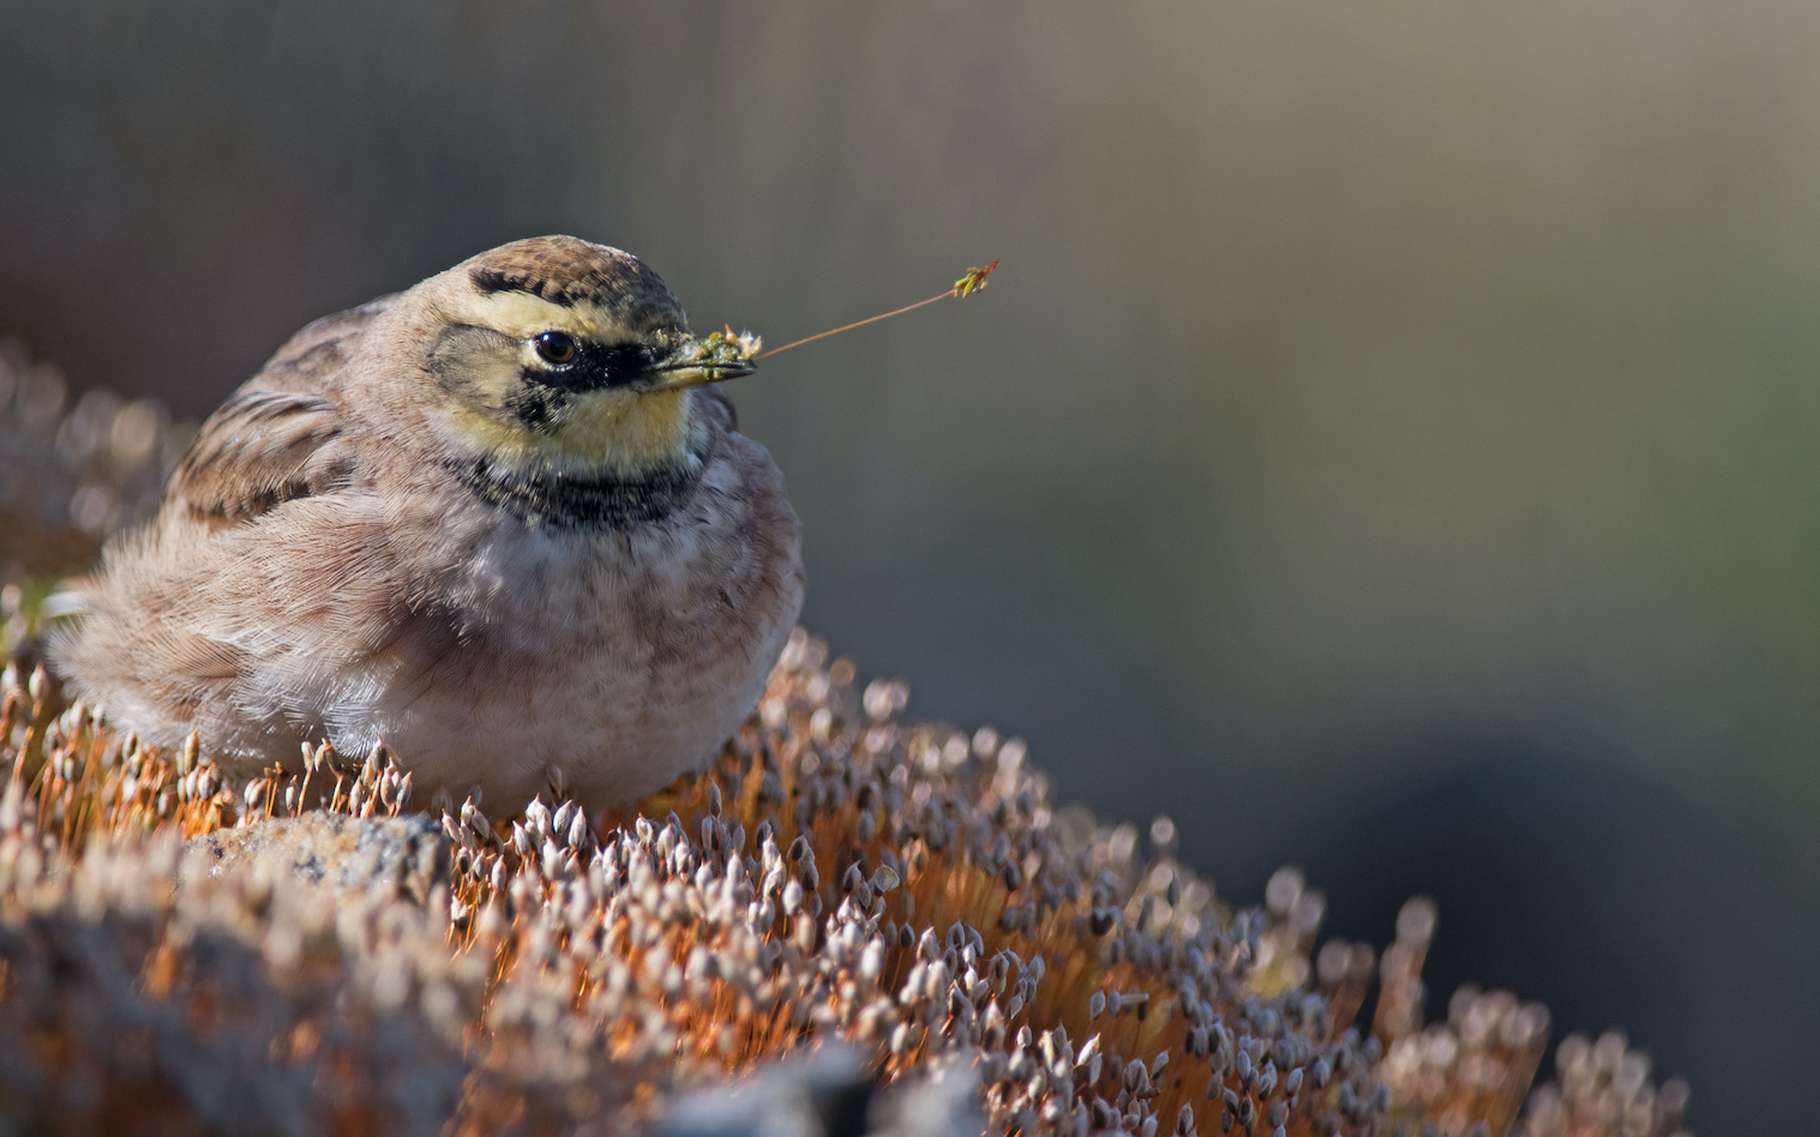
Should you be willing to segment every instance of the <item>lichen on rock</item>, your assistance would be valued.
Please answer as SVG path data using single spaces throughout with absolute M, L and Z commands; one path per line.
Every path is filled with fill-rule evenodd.
M 292 817 L 273 818 L 238 827 L 215 829 L 188 842 L 195 855 L 184 859 L 185 878 L 261 871 L 324 887 L 334 896 L 344 896 L 391 885 L 415 900 L 425 902 L 436 888 L 447 884 L 448 863 L 447 846 L 436 824 L 425 814 L 357 818 L 327 810 L 310 810 Z

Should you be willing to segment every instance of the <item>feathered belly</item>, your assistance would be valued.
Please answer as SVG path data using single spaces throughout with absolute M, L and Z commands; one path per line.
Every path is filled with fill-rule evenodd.
M 447 788 L 457 796 L 475 786 L 491 801 L 520 802 L 543 790 L 558 768 L 574 796 L 591 803 L 622 801 L 655 790 L 685 772 L 701 768 L 753 707 L 791 626 L 781 618 L 771 620 L 743 653 L 700 656 L 693 666 L 647 660 L 642 668 L 620 653 L 570 654 L 559 648 L 549 658 L 497 659 L 518 665 L 506 671 L 487 666 L 474 671 L 475 684 L 437 684 L 419 694 L 401 687 L 365 714 L 351 715 L 342 731 L 355 746 L 371 744 L 370 731 L 386 740 L 423 789 Z
M 775 556 L 750 548 L 651 548 L 630 559 L 604 558 L 562 575 L 519 562 L 501 571 L 515 587 L 464 599 L 458 591 L 448 607 L 420 613 L 396 640 L 382 680 L 324 716 L 338 749 L 385 740 L 423 789 L 480 787 L 491 800 L 520 801 L 544 788 L 554 767 L 581 800 L 604 803 L 639 796 L 703 765 L 752 708 L 801 608 L 802 578 L 793 540 Z

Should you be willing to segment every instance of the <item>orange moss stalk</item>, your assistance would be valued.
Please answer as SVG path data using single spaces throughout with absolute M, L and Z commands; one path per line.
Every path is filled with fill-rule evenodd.
M 906 689 L 885 681 L 856 688 L 853 666 L 800 633 L 791 643 L 754 716 L 716 765 L 634 806 L 593 818 L 561 790 L 491 820 L 472 800 L 443 809 L 436 827 L 406 817 L 409 778 L 382 749 L 351 763 L 320 747 L 297 769 L 234 774 L 196 744 L 159 755 L 76 706 L 59 713 L 48 681 L 11 689 L 14 725 L 0 736 L 0 757 L 21 772 L 0 806 L 0 969 L 40 976 L 39 944 L 98 941 L 124 952 L 141 1019 L 171 1007 L 256 1005 L 249 1018 L 185 1012 L 166 1049 L 223 1064 L 286 1055 L 272 1068 L 223 1067 L 222 1076 L 296 1080 L 289 1093 L 348 1123 L 314 1132 L 385 1131 L 413 1121 L 452 1133 L 565 1133 L 585 1120 L 648 1121 L 674 1093 L 838 1037 L 858 1045 L 887 1080 L 959 1063 L 972 1071 L 995 1132 L 1070 1136 L 1098 1131 L 1350 1135 L 1510 1128 L 1545 1048 L 1547 1015 L 1505 993 L 1462 992 L 1444 1023 L 1422 1023 L 1420 967 L 1435 926 L 1432 905 L 1411 903 L 1381 961 L 1364 945 L 1318 944 L 1323 899 L 1290 869 L 1271 878 L 1262 910 L 1230 910 L 1174 854 L 1174 825 L 1100 827 L 1062 814 L 1017 740 L 901 720 Z M 386 871 L 330 904 L 271 874 L 179 875 L 177 839 L 205 832 L 225 837 L 327 816 L 430 834 L 446 851 L 442 877 L 409 893 Z M 0 1031 L 64 1005 L 33 1076 L 119 1108 L 145 1088 L 127 1043 L 79 1027 L 124 1012 L 87 1004 L 110 987 L 85 981 L 36 996 L 20 982 L 0 988 Z M 1597 1085 L 1628 1087 L 1638 1096 L 1626 1124 L 1651 1137 L 1675 1132 L 1686 1092 L 1638 1079 L 1633 1058 L 1601 1052 L 1565 1090 L 1539 1099 L 1532 1133 L 1616 1134 L 1586 1120 Z M 378 1055 L 452 1079 L 444 1113 L 407 1119 L 372 1070 Z M 371 1024 L 396 1020 L 419 1040 L 416 1055 L 399 1052 Z M 1377 973 L 1379 1012 L 1371 1027 L 1354 1019 Z M 303 782 L 313 774 L 331 813 L 308 810 Z M 225 957 L 244 969 L 227 994 L 215 969 Z M 26 758 L 27 723 L 42 725 L 40 750 Z M 68 1133 L 94 1119 L 72 1113 Z

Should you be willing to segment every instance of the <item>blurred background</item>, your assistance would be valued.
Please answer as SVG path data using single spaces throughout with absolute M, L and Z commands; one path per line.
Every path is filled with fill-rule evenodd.
M 1793 1073 L 1820 1041 L 1820 462 L 1820 207 L 1820 8 L 1775 0 L 1532 0 L 1528 4 L 853 4 L 121 3 L 8 0 L 0 16 L 0 328 L 84 386 L 160 397 L 200 417 L 296 327 L 517 236 L 562 230 L 634 249 L 665 274 L 702 326 L 747 325 L 777 342 L 939 290 L 969 264 L 1004 258 L 990 292 L 785 357 L 737 390 L 747 431 L 772 448 L 806 524 L 810 626 L 870 672 L 909 676 L 922 714 L 1024 734 L 1061 793 L 1114 818 L 1175 817 L 1188 858 L 1247 903 L 1276 864 L 1298 862 L 1329 895 L 1332 931 L 1386 943 L 1401 899 L 1425 891 L 1441 905 L 1430 1013 L 1461 980 L 1513 988 L 1552 1007 L 1557 1033 L 1618 1025 L 1694 1087 L 1692 1122 L 1704 1133 L 1794 1133 L 1813 1105 Z

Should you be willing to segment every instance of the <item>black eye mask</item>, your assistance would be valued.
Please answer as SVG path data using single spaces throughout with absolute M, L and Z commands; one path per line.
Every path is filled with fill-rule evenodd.
M 607 345 L 578 341 L 579 352 L 571 363 L 561 366 L 525 366 L 521 371 L 522 380 L 528 384 L 574 393 L 624 387 L 649 371 L 659 358 L 657 350 L 640 343 L 623 343 Z

